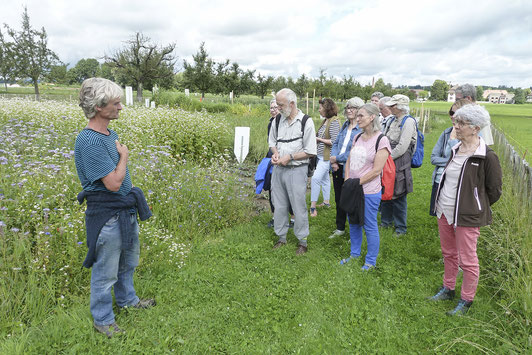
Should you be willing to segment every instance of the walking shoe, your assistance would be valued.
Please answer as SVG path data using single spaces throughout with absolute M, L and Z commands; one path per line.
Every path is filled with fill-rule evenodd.
M 307 252 L 307 246 L 301 245 L 299 245 L 298 249 L 296 251 L 296 255 L 301 255 Z
M 99 325 L 93 324 L 95 329 L 99 332 L 105 335 L 109 338 L 110 338 L 115 334 L 123 333 L 125 331 L 118 327 L 117 323 L 113 323 L 109 325 Z
M 156 305 L 156 301 L 153 299 L 140 299 L 138 303 L 137 304 L 128 306 L 120 307 L 118 308 L 125 309 L 132 309 L 130 308 L 139 309 L 146 309 Z
M 447 312 L 447 315 L 454 316 L 461 316 L 467 313 L 473 302 L 474 301 L 468 301 L 461 299 L 460 299 L 457 306 L 451 311 Z
M 340 236 L 345 234 L 345 231 L 342 231 L 337 229 L 327 238 L 332 239 L 336 238 L 334 237 Z
M 455 290 L 451 290 L 443 286 L 439 289 L 439 290 L 435 295 L 428 298 L 429 300 L 434 301 L 447 300 L 451 300 L 454 298 L 455 294 Z
M 271 219 L 267 224 L 267 228 L 273 228 L 274 226 L 274 219 Z
M 375 265 L 370 264 L 366 263 L 362 266 L 361 270 L 366 271 L 368 271 L 375 268 Z
M 286 245 L 286 242 L 280 241 L 278 241 L 273 247 L 273 249 L 277 249 L 281 247 Z

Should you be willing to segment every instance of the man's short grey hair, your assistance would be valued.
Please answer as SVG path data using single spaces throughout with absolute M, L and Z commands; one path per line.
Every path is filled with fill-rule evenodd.
M 288 101 L 289 104 L 291 101 L 292 103 L 293 101 L 297 108 L 297 96 L 294 91 L 288 88 L 284 88 L 280 90 L 279 90 L 276 95 L 284 96 Z
M 409 113 L 409 106 L 407 105 L 402 105 L 398 104 L 396 105 L 395 106 L 395 107 L 406 115 L 410 114 Z
M 475 104 L 470 104 L 462 107 L 458 109 L 455 113 L 453 117 L 458 118 L 466 122 L 469 122 L 471 126 L 475 126 L 481 129 L 489 125 L 490 123 L 490 116 L 488 111 L 482 106 Z
M 392 98 L 388 96 L 385 96 L 381 98 L 380 97 L 379 104 L 386 104 L 386 102 L 390 101 Z
M 374 92 L 371 96 L 371 98 L 376 97 L 380 98 L 379 99 L 379 100 L 384 97 L 384 94 L 381 92 L 378 91 Z
M 380 111 L 378 107 L 373 103 L 368 103 L 359 108 L 359 110 L 365 110 L 370 116 L 374 116 L 373 123 L 373 125 L 369 127 L 371 128 L 373 132 L 376 132 L 381 130 L 381 126 L 379 117 Z
M 471 84 L 466 84 L 459 86 L 455 91 L 455 93 L 461 92 L 463 98 L 470 97 L 471 97 L 473 101 L 476 101 L 476 87 Z
M 107 79 L 101 78 L 88 78 L 82 83 L 79 96 L 79 105 L 82 109 L 86 117 L 90 119 L 96 115 L 96 107 L 104 108 L 111 100 L 118 99 L 122 99 L 123 91 L 121 87 L 115 83 Z

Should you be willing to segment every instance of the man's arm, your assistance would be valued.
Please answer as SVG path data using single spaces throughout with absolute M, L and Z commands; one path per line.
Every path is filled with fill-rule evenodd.
M 128 159 L 128 154 L 129 154 L 127 146 L 120 144 L 118 140 L 115 140 L 117 150 L 120 156 L 119 162 L 114 171 L 113 171 L 106 176 L 101 179 L 105 187 L 109 190 L 115 192 L 119 191 L 126 174 L 126 171 Z

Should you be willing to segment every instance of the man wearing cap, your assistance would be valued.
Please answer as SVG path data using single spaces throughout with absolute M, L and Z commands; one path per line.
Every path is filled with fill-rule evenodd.
M 392 200 L 388 201 L 382 201 L 381 208 L 381 227 L 391 227 L 395 224 L 395 235 L 400 236 L 406 234 L 407 230 L 407 194 L 413 191 L 413 180 L 411 170 L 411 161 L 417 140 L 416 123 L 415 119 L 409 115 L 409 99 L 406 95 L 397 94 L 384 104 L 389 107 L 391 112 L 394 116 L 387 124 L 384 133 L 388 138 L 390 142 L 392 150 L 391 155 L 396 166 L 396 171 L 394 193 Z M 406 116 L 405 121 L 401 128 L 401 123 Z
M 289 228 L 288 213 L 290 204 L 293 210 L 295 219 L 294 226 L 294 235 L 300 240 L 296 255 L 307 253 L 307 237 L 309 233 L 308 213 L 306 205 L 307 174 L 308 170 L 309 158 L 317 154 L 316 134 L 313 119 L 308 117 L 303 127 L 304 114 L 297 107 L 297 96 L 292 90 L 285 88 L 277 92 L 276 99 L 280 114 L 274 119 L 279 121 L 278 125 L 274 120 L 269 135 L 269 146 L 273 153 L 271 161 L 274 166 L 272 177 L 273 202 L 275 207 L 274 214 L 274 230 L 279 239 L 273 248 L 276 249 L 286 245 L 286 236 Z

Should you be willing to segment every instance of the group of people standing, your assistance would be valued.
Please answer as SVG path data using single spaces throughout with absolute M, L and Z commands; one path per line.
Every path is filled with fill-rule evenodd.
M 289 211 L 294 214 L 294 233 L 300 242 L 295 254 L 307 253 L 308 221 L 309 212 L 306 205 L 306 195 L 309 159 L 316 157 L 316 168 L 311 179 L 311 194 L 310 217 L 317 217 L 317 207 L 330 207 L 330 173 L 332 174 L 336 208 L 336 228 L 328 238 L 343 236 L 348 221 L 351 246 L 350 255 L 339 262 L 344 265 L 360 258 L 364 229 L 367 242 L 367 252 L 361 270 L 375 269 L 380 245 L 379 228 L 394 228 L 394 235 L 398 237 L 407 234 L 407 194 L 413 191 L 411 163 L 417 142 L 417 122 L 409 113 L 409 97 L 399 94 L 389 98 L 376 91 L 367 105 L 360 97 L 349 98 L 344 109 L 345 122 L 338 119 L 338 106 L 329 98 L 320 99 L 319 111 L 322 121 L 317 133 L 312 119 L 304 119 L 305 115 L 297 107 L 297 97 L 293 91 L 285 88 L 278 92 L 270 104 L 271 117 L 268 138 L 273 168 L 271 190 L 274 231 L 279 238 L 273 249 L 284 247 L 289 226 Z M 476 248 L 480 227 L 491 223 L 491 206 L 501 196 L 502 174 L 498 158 L 485 142 L 492 144 L 489 113 L 475 102 L 474 86 L 466 84 L 457 90 L 457 100 L 449 111 L 453 125 L 443 132 L 431 155 L 431 163 L 435 165 L 430 208 L 430 215 L 437 216 L 444 264 L 444 284 L 431 300 L 452 300 L 459 267 L 463 270 L 464 278 L 460 302 L 449 314 L 464 314 L 472 304 L 478 282 L 479 269 Z M 395 165 L 395 181 L 392 200 L 381 200 L 382 187 L 381 180 L 383 168 L 390 155 Z M 316 205 L 321 191 L 324 203 Z M 382 223 L 377 224 L 380 210 Z

